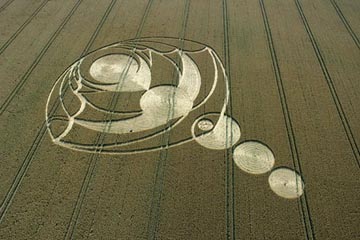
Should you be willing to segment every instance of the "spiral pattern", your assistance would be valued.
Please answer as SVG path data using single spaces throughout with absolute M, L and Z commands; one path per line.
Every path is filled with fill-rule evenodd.
M 248 173 L 255 174 L 262 174 L 267 172 L 271 170 L 274 165 L 275 161 L 274 155 L 270 149 L 265 145 L 259 142 L 255 141 L 249 141 L 239 145 L 235 148 L 233 156 L 235 163 L 239 168 Z

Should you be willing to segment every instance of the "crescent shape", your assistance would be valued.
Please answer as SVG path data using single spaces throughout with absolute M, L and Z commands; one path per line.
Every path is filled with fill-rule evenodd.
M 138 132 L 151 129 L 168 123 L 171 120 L 187 115 L 191 110 L 193 106 L 193 103 L 190 98 L 184 90 L 171 86 L 159 86 L 149 90 L 140 98 L 140 105 L 143 111 L 141 115 L 133 118 L 122 120 L 100 121 L 92 121 L 77 119 L 74 120 L 75 123 L 87 128 L 90 129 L 101 132 L 120 134 L 132 132 Z
M 183 70 L 179 80 L 178 88 L 184 90 L 188 95 L 192 101 L 195 101 L 196 97 L 197 97 L 200 91 L 201 83 L 201 77 L 199 69 L 194 61 L 185 53 L 184 53 L 182 54 L 181 55 L 181 59 L 183 67 Z

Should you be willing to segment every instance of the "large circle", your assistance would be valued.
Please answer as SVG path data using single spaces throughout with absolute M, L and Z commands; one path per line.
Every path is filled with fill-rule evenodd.
M 234 161 L 237 166 L 242 170 L 248 173 L 253 174 L 261 174 L 265 173 L 269 171 L 273 168 L 275 161 L 274 155 L 270 149 L 265 145 L 259 142 L 255 141 L 249 141 L 243 143 L 239 145 L 234 149 L 233 156 Z
M 300 197 L 303 194 L 304 190 L 304 183 L 301 176 L 293 170 L 286 168 L 278 168 L 271 173 L 268 180 L 270 187 L 278 196 L 289 199 L 292 199 Z
M 91 76 L 96 80 L 103 83 L 108 84 L 118 83 L 121 79 L 122 76 L 126 75 L 126 78 L 129 79 L 136 74 L 138 68 L 138 64 L 136 60 L 132 57 L 128 55 L 122 54 L 111 54 L 102 57 L 94 61 L 91 66 L 89 71 Z

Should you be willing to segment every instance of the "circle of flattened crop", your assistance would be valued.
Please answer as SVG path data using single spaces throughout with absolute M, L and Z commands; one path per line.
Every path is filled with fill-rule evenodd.
M 269 171 L 273 168 L 275 161 L 274 155 L 270 149 L 265 145 L 259 142 L 255 141 L 249 141 L 241 144 L 237 146 L 234 150 L 233 158 L 236 165 L 242 170 L 248 173 L 253 174 L 261 174 L 265 173 Z
M 270 175 L 268 180 L 270 187 L 274 193 L 275 192 L 278 196 L 285 198 L 291 199 L 300 197 L 303 194 L 304 190 L 304 183 L 301 176 L 295 171 L 287 168 L 278 168 L 273 171 Z

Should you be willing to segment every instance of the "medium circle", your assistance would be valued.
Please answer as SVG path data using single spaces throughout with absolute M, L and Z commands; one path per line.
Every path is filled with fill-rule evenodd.
M 135 75 L 138 69 L 138 64 L 134 58 L 130 56 L 123 54 L 111 54 L 102 57 L 93 62 L 91 66 L 89 71 L 91 76 L 96 80 L 100 82 L 110 84 L 114 83 L 118 83 L 122 78 L 126 77 L 128 79 Z
M 304 190 L 304 183 L 301 176 L 293 170 L 286 168 L 278 168 L 271 173 L 268 180 L 270 187 L 274 193 L 275 192 L 278 196 L 285 198 L 292 199 L 300 197 L 303 194 Z
M 195 120 L 193 124 L 191 129 L 192 135 L 196 142 L 205 147 L 209 149 L 218 150 L 228 149 L 233 146 L 237 143 L 241 136 L 240 126 L 238 124 L 234 119 L 221 113 L 217 113 L 216 115 L 219 115 L 218 121 L 211 131 L 203 133 L 196 135 L 195 132 L 195 127 L 198 126 L 198 122 L 203 120 L 206 115 L 213 115 L 214 113 L 206 114 Z
M 270 149 L 265 145 L 259 142 L 255 141 L 249 141 L 243 143 L 239 145 L 234 149 L 233 156 L 234 161 L 237 166 L 242 170 L 248 173 L 253 174 L 261 174 L 265 173 L 269 171 L 273 168 L 275 161 L 274 155 Z
M 208 131 L 212 129 L 213 129 L 214 126 L 212 121 L 211 121 L 207 119 L 203 119 L 199 121 L 197 125 L 200 130 L 204 131 Z

